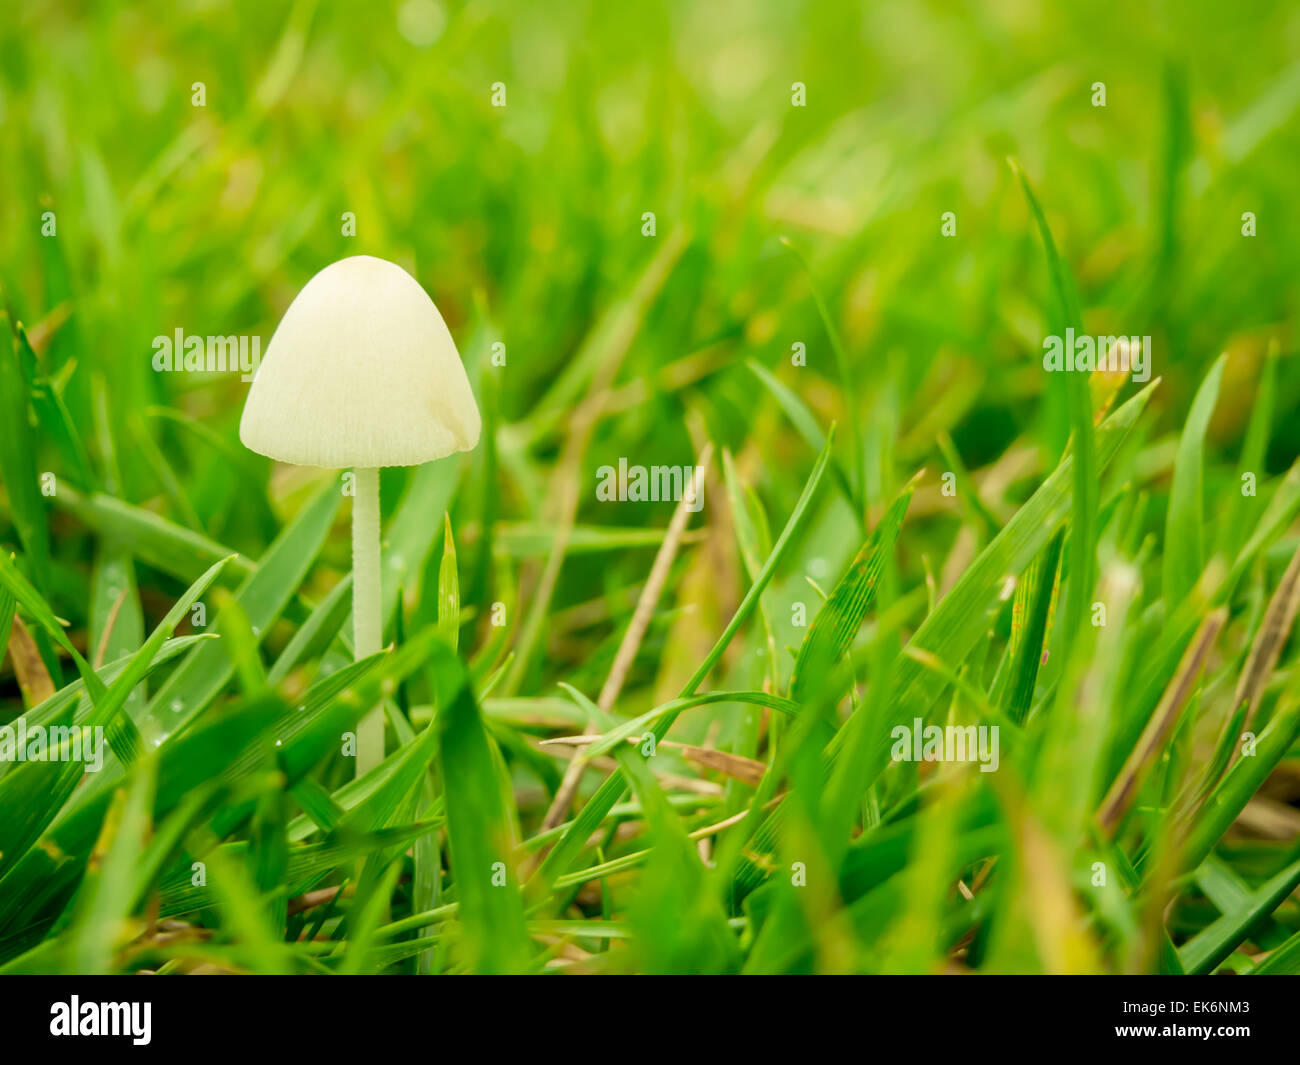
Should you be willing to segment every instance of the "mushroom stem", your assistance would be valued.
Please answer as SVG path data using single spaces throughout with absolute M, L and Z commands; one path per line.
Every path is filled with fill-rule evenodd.
M 353 610 L 355 659 L 360 660 L 381 650 L 382 625 L 380 545 L 379 473 L 378 468 L 356 468 L 352 520 L 353 552 Z M 384 756 L 384 724 L 383 709 L 380 705 L 369 712 L 357 727 L 356 776 L 360 777 L 380 763 Z

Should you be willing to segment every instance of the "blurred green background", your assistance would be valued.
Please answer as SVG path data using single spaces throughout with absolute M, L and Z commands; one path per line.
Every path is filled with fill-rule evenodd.
M 41 435 L 34 462 L 72 490 L 47 502 L 46 573 L 0 495 L 0 536 L 86 650 L 102 635 L 103 592 L 91 567 L 114 538 L 79 502 L 95 489 L 255 559 L 333 474 L 276 468 L 239 447 L 237 426 L 247 386 L 235 375 L 155 374 L 154 336 L 270 334 L 299 287 L 327 263 L 365 253 L 402 263 L 432 295 L 453 333 L 486 416 L 487 441 L 431 492 L 422 553 L 402 578 L 406 630 L 435 621 L 442 506 L 450 508 L 461 558 L 462 648 L 484 674 L 514 652 L 496 696 L 536 699 L 550 729 L 559 679 L 596 696 L 672 510 L 670 505 L 596 502 L 596 469 L 604 463 L 691 464 L 707 438 L 729 450 L 776 532 L 802 488 L 817 449 L 752 363 L 773 373 L 823 427 L 835 421 L 837 462 L 861 481 L 872 520 L 916 470 L 929 468 L 899 548 L 899 589 L 947 591 L 973 552 L 954 548 L 973 517 L 946 504 L 933 479 L 955 455 L 988 486 L 984 501 L 1002 522 L 1054 466 L 1069 423 L 1040 363 L 1053 300 L 1041 242 L 1008 156 L 1035 187 L 1094 334 L 1151 335 L 1157 390 L 1124 473 L 1163 502 L 1179 433 L 1198 385 L 1220 352 L 1229 356 L 1207 443 L 1206 492 L 1230 491 L 1266 354 L 1279 355 L 1263 477 L 1285 471 L 1300 451 L 1300 371 L 1294 357 L 1300 218 L 1295 206 L 1300 138 L 1300 9 L 1286 3 L 659 3 L 219 2 L 82 3 L 15 0 L 0 19 L 0 280 L 5 310 L 26 328 L 41 376 L 57 385 L 90 460 L 80 471 L 60 442 Z M 712 645 L 747 585 L 716 470 L 700 530 L 689 533 L 618 708 L 630 717 L 672 697 Z M 768 595 L 776 648 L 801 641 L 788 604 L 817 601 L 806 577 L 829 590 L 864 534 L 843 494 L 826 491 Z M 133 630 L 148 631 L 203 567 L 127 560 L 142 602 Z M 350 568 L 343 509 L 303 590 L 316 599 Z M 535 827 L 554 780 L 511 755 L 524 827 Z M 724 680 L 737 689 L 762 683 L 764 641 L 755 633 L 724 659 Z M 736 707 L 683 721 L 694 743 L 744 727 Z M 382 485 L 390 519 L 419 475 L 390 469 Z M 492 602 L 506 602 L 512 624 L 502 645 L 483 622 Z M 0 666 L 4 718 L 23 709 L 11 665 Z M 818 294 L 844 346 L 842 367 L 817 306 Z M 282 621 L 266 648 L 283 648 L 293 630 Z M 139 646 L 124 625 L 119 651 Z
M 1222 350 L 1232 352 L 1211 441 L 1236 448 L 1264 351 L 1274 339 L 1289 351 L 1300 261 L 1300 213 L 1293 210 L 1300 99 L 1300 17 L 1290 5 L 827 3 L 459 5 L 412 3 L 15 4 L 0 29 L 1 277 L 11 316 L 26 324 L 53 377 L 67 369 L 66 402 L 79 426 L 95 425 L 95 393 L 122 452 L 120 496 L 141 503 L 160 495 L 159 472 L 129 443 L 145 432 L 170 462 L 207 534 L 255 557 L 277 528 L 273 516 L 245 496 L 230 455 L 143 411 L 168 405 L 233 446 L 245 385 L 229 376 L 153 373 L 152 338 L 164 334 L 269 335 L 298 288 L 330 260 L 369 253 L 403 263 L 436 299 L 479 390 L 489 374 L 501 415 L 500 516 L 530 524 L 542 520 L 564 424 L 604 363 L 618 359 L 616 400 L 598 426 L 581 471 L 583 513 L 606 525 L 662 524 L 652 508 L 595 505 L 595 468 L 610 461 L 687 464 L 695 451 L 683 415 L 695 408 L 719 444 L 761 450 L 760 484 L 788 501 L 803 477 L 782 468 L 807 450 L 788 429 L 759 441 L 753 430 L 780 427 L 745 360 L 775 368 L 825 422 L 859 424 L 868 493 L 876 503 L 936 453 L 935 433 L 947 430 L 970 468 L 991 462 L 1025 431 L 1048 444 L 1053 409 L 1039 361 L 1051 297 L 1041 249 L 1005 157 L 1014 156 L 1037 187 L 1095 333 L 1151 334 L 1164 428 L 1177 428 L 1203 371 Z M 1300 371 L 1282 359 L 1270 469 L 1283 469 L 1300 448 Z M 776 238 L 787 237 L 808 259 L 847 349 L 854 386 L 851 410 L 804 273 Z M 560 601 L 581 602 L 644 572 L 645 551 L 618 567 L 567 573 Z M 45 210 L 56 213 L 57 239 L 41 236 Z M 956 213 L 956 237 L 940 236 L 943 212 Z M 807 367 L 790 367 L 792 344 L 806 345 Z M 1258 237 L 1242 237 L 1244 211 L 1256 214 Z M 505 344 L 506 367 L 488 365 L 494 342 Z M 854 546 L 843 542 L 825 570 L 832 573 Z M 655 212 L 655 237 L 642 236 L 642 213 Z M 55 527 L 75 558 L 75 528 Z M 806 85 L 805 107 L 791 105 L 795 82 Z M 630 322 L 635 336 L 607 338 Z
M 403 263 L 436 299 L 477 382 L 495 340 L 506 344 L 507 366 L 496 373 L 509 477 L 499 485 L 504 515 L 537 518 L 558 425 L 596 370 L 578 359 L 595 324 L 653 273 L 618 380 L 634 384 L 597 429 L 589 469 L 625 454 L 684 464 L 692 453 L 682 413 L 698 407 L 717 441 L 742 448 L 758 415 L 747 357 L 787 371 L 792 343 L 807 345 L 807 367 L 786 376 L 819 415 L 862 423 L 873 499 L 933 454 L 935 429 L 949 429 L 969 465 L 990 461 L 1040 415 L 1046 271 L 1005 156 L 1015 156 L 1037 186 L 1096 333 L 1152 334 L 1161 405 L 1177 424 L 1204 369 L 1221 350 L 1233 351 L 1215 431 L 1228 442 L 1241 430 L 1261 355 L 1294 313 L 1300 217 L 1292 208 L 1300 83 L 1300 17 L 1290 5 L 826 3 L 456 5 L 412 3 L 15 3 L 0 28 L 1 275 L 6 302 L 55 373 L 75 360 L 65 396 L 78 424 L 93 425 L 96 382 L 107 387 L 106 417 L 124 441 L 140 411 L 166 403 L 233 443 L 245 385 L 228 378 L 153 373 L 151 339 L 180 327 L 192 334 L 269 334 L 297 289 L 324 264 L 349 254 L 372 253 Z M 144 423 L 187 483 L 206 530 L 251 553 L 274 531 L 268 516 L 238 504 L 229 459 L 162 422 Z M 806 278 L 774 238 L 786 235 L 809 257 L 850 356 L 858 409 L 848 411 Z M 159 492 L 155 471 L 124 461 L 122 496 L 141 501 Z M 1269 455 L 1275 470 L 1300 448 L 1300 422 L 1282 415 Z M 1300 375 L 1284 359 L 1278 414 L 1295 411 Z M 57 216 L 57 240 L 41 236 L 44 210 Z M 1255 212 L 1259 236 L 1242 237 L 1242 212 Z M 942 212 L 956 213 L 956 237 L 940 237 Z M 779 441 L 764 476 L 781 481 Z M 806 85 L 806 107 L 791 106 L 793 83 Z M 656 214 L 656 237 L 641 236 L 645 211 Z M 355 237 L 342 236 L 344 211 L 355 214 Z M 504 84 L 506 107 L 492 107 L 494 84 Z M 1105 83 L 1105 107 L 1093 106 L 1095 82 Z

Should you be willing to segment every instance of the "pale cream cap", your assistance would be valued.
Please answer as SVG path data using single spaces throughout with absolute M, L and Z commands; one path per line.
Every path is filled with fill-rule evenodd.
M 477 446 L 482 421 L 455 344 L 436 306 L 417 281 L 397 264 L 367 255 L 338 260 L 315 275 L 292 302 L 273 335 L 249 390 L 240 425 L 240 439 L 248 449 L 286 463 L 333 468 L 417 465 Z

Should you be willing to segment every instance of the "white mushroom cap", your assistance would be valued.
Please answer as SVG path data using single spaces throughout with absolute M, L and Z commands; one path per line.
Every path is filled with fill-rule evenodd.
M 418 282 L 396 263 L 365 255 L 338 260 L 315 275 L 294 299 L 274 333 L 249 391 L 240 425 L 240 440 L 251 450 L 286 463 L 333 468 L 417 465 L 476 447 L 481 429 L 480 415 L 455 344 L 437 308 Z

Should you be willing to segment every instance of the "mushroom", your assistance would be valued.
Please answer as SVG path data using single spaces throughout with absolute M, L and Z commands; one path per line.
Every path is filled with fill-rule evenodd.
M 274 333 L 250 387 L 240 423 L 240 439 L 248 449 L 279 461 L 304 466 L 354 469 L 355 479 L 352 519 L 354 652 L 358 660 L 382 649 L 379 467 L 418 465 L 476 447 L 481 431 L 480 415 L 455 344 L 436 306 L 417 281 L 397 264 L 363 254 L 339 260 L 317 273 L 293 300 Z M 361 776 L 384 759 L 384 725 L 381 707 L 373 709 L 357 727 L 356 776 Z

